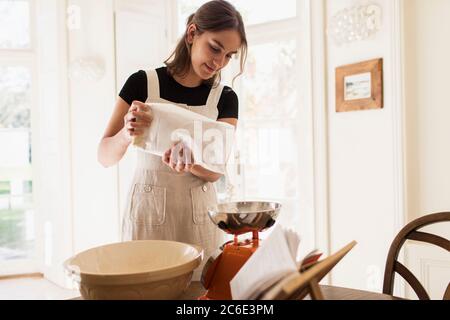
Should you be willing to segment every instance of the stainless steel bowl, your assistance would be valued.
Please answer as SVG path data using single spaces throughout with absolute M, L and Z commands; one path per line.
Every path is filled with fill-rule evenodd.
M 237 235 L 249 232 L 256 231 L 261 232 L 273 226 L 281 208 L 281 204 L 274 202 L 268 202 L 250 201 L 248 202 L 236 202 L 220 204 L 208 210 L 208 214 L 213 222 L 221 229 L 227 233 Z

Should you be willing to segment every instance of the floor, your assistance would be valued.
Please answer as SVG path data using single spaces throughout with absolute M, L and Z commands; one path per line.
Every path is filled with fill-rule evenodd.
M 79 290 L 70 290 L 62 288 L 43 278 L 20 278 L 18 279 L 14 279 L 0 280 L 0 300 L 61 300 L 72 299 L 79 296 Z

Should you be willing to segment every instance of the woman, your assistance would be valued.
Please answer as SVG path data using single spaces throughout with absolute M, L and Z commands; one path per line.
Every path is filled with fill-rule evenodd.
M 234 55 L 240 52 L 242 73 L 247 51 L 247 43 L 244 25 L 240 14 L 229 2 L 216 0 L 205 4 L 189 17 L 185 34 L 170 57 L 165 61 L 166 67 L 147 71 L 140 71 L 130 76 L 120 93 L 116 106 L 98 150 L 99 162 L 106 167 L 115 165 L 124 155 L 133 138 L 142 136 L 143 132 L 151 123 L 151 118 L 146 112 L 148 107 L 142 103 L 173 103 L 218 121 L 222 121 L 237 126 L 238 116 L 238 99 L 233 90 L 220 84 L 220 73 Z M 144 240 L 148 239 L 177 241 L 199 245 L 205 249 L 206 258 L 222 244 L 223 233 L 211 222 L 207 215 L 207 208 L 217 202 L 215 189 L 212 183 L 220 179 L 221 175 L 207 170 L 198 165 L 193 164 L 181 156 L 190 152 L 176 145 L 161 157 L 142 152 L 138 153 L 137 167 L 128 199 L 123 221 L 122 232 L 122 240 Z

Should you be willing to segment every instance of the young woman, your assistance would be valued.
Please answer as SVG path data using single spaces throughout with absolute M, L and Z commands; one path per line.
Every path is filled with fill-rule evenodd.
M 232 89 L 220 84 L 220 72 L 236 54 L 240 54 L 241 72 L 242 73 L 247 51 L 247 43 L 244 25 L 240 14 L 230 3 L 220 0 L 214 0 L 205 4 L 189 17 L 184 35 L 169 59 L 165 62 L 166 66 L 155 70 L 140 71 L 130 76 L 120 93 L 115 109 L 99 147 L 98 154 L 99 162 L 106 167 L 114 165 L 122 158 L 134 137 L 139 137 L 151 123 L 151 118 L 146 112 L 148 107 L 143 103 L 172 103 L 215 120 L 225 122 L 236 126 L 238 119 L 238 97 Z M 220 179 L 220 175 L 184 160 L 179 156 L 188 151 L 175 145 L 162 158 L 142 152 L 138 153 L 137 165 L 124 216 L 122 228 L 122 237 L 123 241 L 152 239 L 159 240 L 169 240 L 195 244 L 205 249 L 206 258 L 223 243 L 223 232 L 209 220 L 206 209 L 217 202 L 216 193 L 212 183 Z

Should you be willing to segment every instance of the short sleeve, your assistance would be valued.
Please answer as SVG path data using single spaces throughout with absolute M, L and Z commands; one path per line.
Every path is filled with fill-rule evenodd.
M 239 103 L 237 94 L 229 87 L 225 86 L 218 104 L 218 110 L 219 112 L 218 119 L 228 118 L 232 118 L 239 119 Z
M 148 96 L 147 89 L 147 76 L 145 71 L 140 70 L 129 77 L 120 92 L 119 96 L 130 105 L 135 101 L 146 102 Z

